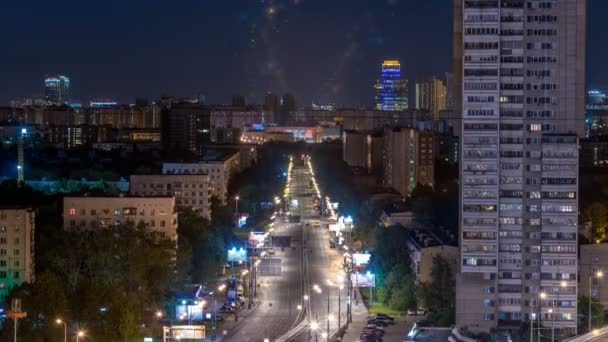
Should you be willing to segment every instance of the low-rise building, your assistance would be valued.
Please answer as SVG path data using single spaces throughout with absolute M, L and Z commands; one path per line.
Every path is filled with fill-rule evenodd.
M 64 197 L 63 206 L 63 214 L 64 228 L 69 229 L 91 230 L 119 226 L 126 223 L 132 223 L 136 225 L 143 224 L 150 230 L 159 233 L 161 237 L 177 240 L 177 213 L 175 207 L 175 197 L 139 197 L 135 196 L 103 197 L 77 196 L 79 197 Z
M 34 275 L 35 247 L 34 241 L 35 221 L 35 212 L 30 208 L 5 208 L 0 208 L 0 300 L 4 300 L 14 286 L 18 286 L 25 282 L 29 283 L 34 280 Z
M 384 227 L 388 227 L 396 225 L 407 226 L 413 222 L 414 218 L 414 214 L 411 210 L 397 206 L 392 204 L 384 207 L 380 216 L 380 222 Z
M 175 196 L 175 206 L 190 209 L 196 212 L 200 215 L 209 219 L 211 218 L 211 193 L 209 187 L 209 175 L 205 174 L 177 174 L 173 175 L 131 175 L 129 191 L 131 195 L 138 196 Z
M 580 245 L 579 275 L 578 280 L 579 282 L 578 293 L 583 296 L 589 296 L 590 291 L 589 290 L 591 286 L 591 296 L 598 299 L 605 308 L 608 303 L 608 286 L 605 285 L 606 280 L 601 278 L 596 277 L 597 272 L 603 272 L 603 277 L 608 276 L 608 244 L 604 243 L 598 244 Z
M 410 255 L 411 269 L 415 272 L 417 282 L 431 282 L 431 272 L 433 264 L 433 260 L 435 256 L 441 256 L 449 262 L 453 277 L 457 273 L 459 264 L 458 262 L 459 252 L 458 247 L 444 244 L 438 237 L 431 232 L 420 230 L 413 230 L 409 240 L 407 242 L 407 246 Z
M 212 196 L 216 197 L 224 204 L 226 203 L 228 190 L 229 181 L 238 173 L 240 168 L 239 163 L 240 156 L 239 152 L 228 152 L 221 155 L 217 155 L 212 157 L 205 157 L 202 161 L 194 163 L 163 163 L 162 174 L 205 174 L 209 175 L 209 185 Z

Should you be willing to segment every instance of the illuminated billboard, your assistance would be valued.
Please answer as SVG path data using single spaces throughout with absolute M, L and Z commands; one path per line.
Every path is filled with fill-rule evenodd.
M 352 255 L 354 264 L 358 266 L 362 265 L 366 265 L 369 263 L 371 256 L 371 254 L 367 253 L 355 253 Z
M 369 272 L 365 273 L 355 273 L 351 274 L 351 279 L 353 286 L 358 287 L 375 287 L 375 274 L 373 274 Z
M 247 250 L 243 248 L 237 249 L 236 247 L 232 247 L 234 248 L 228 250 L 227 256 L 227 260 L 228 262 L 232 262 L 247 261 Z

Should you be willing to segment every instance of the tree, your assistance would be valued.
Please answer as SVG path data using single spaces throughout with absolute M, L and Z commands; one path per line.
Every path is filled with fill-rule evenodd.
M 578 316 L 583 318 L 579 322 L 579 331 L 587 331 L 589 322 L 589 297 L 585 296 L 580 296 L 578 300 Z M 593 318 L 592 321 L 592 327 L 598 327 L 603 325 L 605 321 L 604 318 L 604 308 L 597 297 L 592 297 L 591 313 Z
M 448 261 L 440 255 L 436 255 L 433 259 L 433 264 L 431 270 L 431 278 L 429 283 L 419 283 L 419 297 L 422 303 L 428 308 L 453 308 L 455 301 L 453 288 L 453 279 L 451 270 Z
M 605 241 L 608 237 L 608 209 L 603 203 L 599 202 L 593 202 L 590 207 L 584 210 L 584 218 L 592 221 L 592 235 L 594 241 Z
M 399 284 L 393 288 L 391 297 L 389 303 L 389 305 L 392 309 L 404 312 L 408 309 L 416 308 L 416 297 L 415 276 L 410 273 L 398 273 L 397 276 L 399 280 Z

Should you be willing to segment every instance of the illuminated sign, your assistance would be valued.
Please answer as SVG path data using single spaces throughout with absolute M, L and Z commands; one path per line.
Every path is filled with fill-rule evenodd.
M 366 265 L 369 263 L 371 256 L 371 254 L 367 253 L 355 253 L 352 255 L 354 264 L 358 266 L 361 265 Z
M 365 273 L 355 273 L 351 274 L 351 280 L 353 284 L 353 286 L 358 287 L 375 287 L 375 274 L 373 274 L 369 272 Z
M 237 250 L 234 246 L 233 248 L 228 250 L 227 257 L 227 261 L 229 262 L 233 262 L 246 261 L 247 259 L 247 250 L 241 247 L 241 248 Z
M 267 236 L 267 234 L 262 232 L 251 232 L 248 240 L 249 246 L 254 247 L 262 247 Z

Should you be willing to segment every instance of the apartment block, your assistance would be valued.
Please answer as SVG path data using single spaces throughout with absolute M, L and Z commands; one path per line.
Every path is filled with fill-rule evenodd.
M 342 137 L 343 143 L 343 160 L 351 167 L 363 168 L 369 173 L 379 173 L 382 168 L 382 162 L 383 140 L 382 131 L 365 131 L 345 130 Z
M 175 197 L 175 203 L 177 207 L 190 209 L 203 217 L 211 219 L 211 193 L 209 185 L 209 175 L 205 174 L 178 174 L 174 175 L 131 175 L 129 191 L 132 196 L 146 196 L 150 197 L 159 196 L 170 196 Z
M 63 205 L 63 213 L 64 229 L 92 230 L 102 228 L 117 227 L 126 223 L 132 223 L 136 225 L 143 224 L 150 230 L 157 233 L 162 237 L 173 240 L 177 240 L 177 215 L 175 201 L 175 197 L 166 197 L 162 196 L 152 197 L 123 196 L 119 197 L 99 197 L 82 196 L 78 197 L 64 197 Z
M 29 283 L 34 280 L 35 245 L 34 241 L 35 221 L 35 212 L 29 208 L 0 208 L 0 299 L 4 300 L 14 286 L 18 286 L 25 282 Z
M 385 187 L 391 187 L 404 196 L 408 196 L 414 189 L 419 184 L 423 185 L 434 186 L 434 140 L 432 132 L 421 131 L 411 128 L 387 128 L 384 132 L 383 182 Z
M 457 280 L 456 324 L 474 331 L 514 330 L 540 317 L 542 325 L 552 324 L 561 336 L 575 334 L 577 324 L 577 224 L 578 202 L 578 138 L 584 134 L 584 112 L 586 0 L 455 0 L 455 32 L 461 35 L 454 41 L 462 45 L 455 47 L 455 70 L 462 66 L 462 73 L 455 78 L 461 80 L 462 129 L 460 183 L 461 187 L 460 230 L 461 273 Z
M 604 243 L 596 244 L 580 245 L 579 271 L 579 275 L 578 279 L 579 283 L 579 295 L 588 297 L 590 293 L 592 298 L 596 298 L 604 307 L 608 306 L 608 288 L 605 284 L 608 273 L 608 244 Z M 603 272 L 602 277 L 597 277 L 598 272 Z
M 225 205 L 227 198 L 229 181 L 238 173 L 240 168 L 239 163 L 240 157 L 239 152 L 231 152 L 224 155 L 213 159 L 208 158 L 205 160 L 195 163 L 163 163 L 162 174 L 207 174 L 209 177 L 209 185 L 212 196 L 217 197 Z

